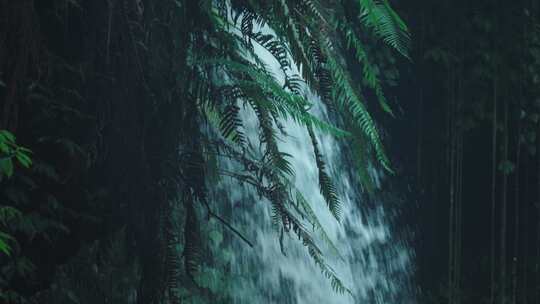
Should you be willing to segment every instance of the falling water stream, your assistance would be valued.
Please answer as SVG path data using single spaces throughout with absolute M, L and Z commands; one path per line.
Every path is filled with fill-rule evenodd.
M 351 161 L 351 150 L 344 141 L 316 130 L 316 137 L 327 164 L 327 169 L 338 191 L 342 205 L 342 218 L 339 223 L 331 214 L 319 190 L 317 169 L 310 138 L 306 129 L 291 121 L 283 121 L 287 134 L 280 137 L 279 148 L 292 156 L 290 160 L 295 172 L 294 183 L 311 205 L 322 225 L 338 249 L 341 257 L 325 249 L 324 242 L 313 233 L 324 252 L 326 260 L 353 294 L 340 294 L 333 291 L 330 282 L 310 258 L 306 249 L 293 233 L 285 234 L 283 241 L 284 254 L 280 248 L 279 234 L 272 225 L 270 204 L 258 196 L 254 190 L 230 178 L 223 178 L 217 185 L 213 185 L 214 199 L 220 202 L 221 209 L 229 214 L 233 223 L 250 230 L 243 233 L 254 243 L 253 249 L 238 239 L 232 239 L 229 245 L 234 253 L 230 267 L 231 275 L 242 279 L 232 280 L 234 303 L 322 303 L 326 304 L 371 303 L 416 303 L 411 286 L 413 263 L 413 253 L 405 241 L 393 234 L 392 217 L 398 211 L 392 202 L 374 199 L 369 205 L 363 200 L 360 184 Z M 241 111 L 245 135 L 255 148 L 259 139 L 257 120 L 252 110 L 247 107 Z M 277 62 L 263 49 L 255 45 L 257 54 L 266 62 L 278 81 L 284 81 L 284 76 Z M 313 104 L 310 113 L 325 121 L 332 122 L 324 105 L 317 97 L 307 91 L 307 96 Z M 240 169 L 239 165 L 227 159 L 220 159 L 220 166 L 235 171 Z M 369 172 L 377 185 L 384 177 L 381 172 L 371 168 Z

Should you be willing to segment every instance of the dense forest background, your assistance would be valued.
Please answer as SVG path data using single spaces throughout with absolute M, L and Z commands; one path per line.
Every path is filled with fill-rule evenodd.
M 346 284 L 324 263 L 324 258 L 293 207 L 301 203 L 300 195 L 290 199 L 288 156 L 278 150 L 277 137 L 288 129 L 276 118 L 289 117 L 310 131 L 322 194 L 336 220 L 340 218 L 340 203 L 313 131 L 320 130 L 349 142 L 358 153 L 357 166 L 366 202 L 375 193 L 398 191 L 407 198 L 398 220 L 403 230 L 415 232 L 410 242 L 416 253 L 415 283 L 418 303 L 540 303 L 540 113 L 540 4 L 533 0 L 503 1 L 360 0 L 356 1 L 246 1 L 62 0 L 0 0 L 0 302 L 12 303 L 230 303 L 225 273 L 218 283 L 206 275 L 227 263 L 222 243 L 238 238 L 250 248 L 250 239 L 208 200 L 207 189 L 217 175 L 228 175 L 256 188 L 271 204 L 278 240 L 285 233 L 295 234 L 338 294 L 347 292 Z M 240 98 L 256 112 L 263 152 L 260 160 L 248 154 L 239 109 Z M 286 76 L 278 86 L 249 50 L 252 43 L 261 45 L 278 61 Z M 306 84 L 329 108 L 336 125 L 314 118 L 299 89 Z M 241 173 L 224 172 L 214 168 L 218 153 L 235 160 L 246 168 Z M 367 169 L 370 164 L 387 173 L 389 182 L 375 187 Z M 276 32 L 269 34 L 255 30 L 263 22 Z M 223 225 L 223 233 L 210 229 L 210 219 Z M 323 232 L 325 228 L 307 213 L 308 221 Z M 289 60 L 303 69 L 295 76 Z
M 409 142 L 415 138 L 415 148 L 404 142 L 402 147 L 409 147 L 402 162 L 409 164 L 408 173 L 414 175 L 418 205 L 416 210 L 417 236 L 418 278 L 422 283 L 424 292 L 433 302 L 456 303 L 537 303 L 539 299 L 539 258 L 540 248 L 539 203 L 540 197 L 538 143 L 540 100 L 538 96 L 538 30 L 539 4 L 534 1 L 441 1 L 437 2 L 419 1 L 404 2 L 400 4 L 408 16 L 407 20 L 413 29 L 415 47 L 409 79 L 402 77 L 402 105 L 406 110 L 410 127 L 400 137 Z

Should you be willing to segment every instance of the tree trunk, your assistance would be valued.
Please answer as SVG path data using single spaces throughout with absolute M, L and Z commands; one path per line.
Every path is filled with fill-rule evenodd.
M 455 91 L 454 82 L 455 80 L 454 71 L 451 67 L 449 86 L 450 96 L 449 101 L 448 142 L 449 156 L 448 160 L 449 176 L 449 216 L 448 220 L 449 238 L 449 249 L 448 272 L 449 304 L 455 304 L 455 271 L 456 273 L 455 264 L 455 229 L 456 213 L 455 200 L 456 154 L 456 141 L 455 122 L 456 118 L 455 111 Z
M 523 304 L 528 304 L 528 277 L 529 267 L 528 263 L 529 249 L 528 242 L 529 244 L 529 205 L 528 200 L 525 200 L 522 207 L 523 221 L 523 235 L 521 239 L 523 244 L 522 249 L 523 254 L 522 273 L 522 282 L 521 299 Z M 524 174 L 525 178 L 524 185 L 524 196 L 526 199 L 529 198 L 529 181 L 530 183 L 529 174 L 529 168 L 528 163 L 529 157 L 527 156 L 524 160 Z
M 540 303 L 540 288 L 537 287 L 540 286 L 540 141 L 538 137 L 537 139 L 537 199 L 535 205 L 537 212 L 537 217 L 536 240 L 536 250 L 535 273 L 535 285 L 534 294 L 536 299 L 535 303 Z M 540 121 L 537 130 L 537 138 L 540 133 Z
M 497 90 L 497 80 L 498 79 L 494 78 L 493 83 L 493 111 L 492 134 L 492 178 L 491 182 L 492 186 L 491 191 L 491 242 L 490 263 L 491 261 L 490 270 L 490 304 L 495 304 L 495 291 L 496 287 L 495 280 L 495 268 L 496 264 L 495 259 L 495 244 L 496 240 L 495 235 L 496 199 L 496 182 L 497 170 L 496 166 L 497 162 L 497 99 L 498 95 Z
M 512 299 L 511 303 L 516 304 L 518 296 L 518 267 L 520 226 L 520 195 L 519 191 L 520 175 L 520 162 L 521 144 L 520 140 L 521 136 L 520 110 L 518 106 L 517 117 L 517 136 L 516 151 L 515 176 L 515 190 L 514 204 L 515 208 L 514 221 L 514 243 L 512 263 Z
M 506 249 L 507 231 L 507 187 L 508 175 L 505 168 L 503 168 L 502 195 L 501 213 L 500 242 L 500 286 L 499 288 L 501 292 L 500 303 L 505 304 L 507 295 L 506 291 L 507 275 L 507 253 Z M 508 102 L 504 102 L 504 120 L 503 155 L 503 161 L 506 163 L 508 159 Z

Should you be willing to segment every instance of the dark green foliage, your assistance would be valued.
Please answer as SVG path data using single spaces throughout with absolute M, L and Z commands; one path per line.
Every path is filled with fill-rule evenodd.
M 539 5 L 534 1 L 441 1 L 436 3 L 428 1 L 414 1 L 406 7 L 415 24 L 413 32 L 417 38 L 413 59 L 416 63 L 411 74 L 417 79 L 410 84 L 418 87 L 411 97 L 418 100 L 415 129 L 418 141 L 416 167 L 419 186 L 420 228 L 427 236 L 432 231 L 444 231 L 449 237 L 427 242 L 422 248 L 421 262 L 419 276 L 427 292 L 438 297 L 426 298 L 426 303 L 538 303 L 538 269 L 532 266 L 538 262 L 538 183 L 539 179 L 537 147 L 539 106 L 537 101 L 540 93 L 538 89 L 539 70 L 538 29 Z M 434 265 L 446 265 L 437 271 L 432 270 Z M 447 255 L 441 253 L 440 248 L 448 248 Z
M 406 25 L 390 6 L 388 0 L 360 0 L 361 14 L 362 21 L 369 27 L 374 29 L 375 34 L 384 40 L 384 42 L 393 47 L 404 56 L 408 57 L 409 44 L 410 40 L 409 33 Z
M 231 104 L 226 106 L 222 117 L 219 126 L 224 137 L 229 138 L 234 142 L 240 145 L 245 145 L 245 140 L 244 135 L 240 129 L 242 125 L 239 115 L 240 108 L 236 104 Z
M 339 221 L 341 212 L 340 202 L 334 185 L 327 172 L 326 165 L 324 161 L 323 157 L 319 149 L 318 144 L 312 129 L 310 127 L 308 130 L 312 143 L 313 147 L 318 170 L 320 191 L 328 205 L 331 212 L 338 221 Z
M 193 203 L 188 197 L 184 197 L 186 214 L 186 218 L 184 230 L 184 236 L 185 242 L 183 256 L 184 254 L 184 266 L 188 275 L 191 277 L 198 271 L 198 268 L 201 263 L 201 251 L 199 225 L 198 219 L 194 209 Z
M 60 304 L 77 303 L 81 304 L 100 303 L 135 303 L 137 296 L 137 287 L 141 279 L 141 269 L 138 260 L 130 254 L 126 239 L 127 235 L 124 228 L 114 233 L 110 238 L 84 246 L 77 255 L 70 259 L 67 264 L 60 266 L 54 276 L 54 282 L 50 289 L 39 293 L 31 299 L 36 303 L 56 303 Z
M 4 130 L 0 130 L 0 183 L 3 179 L 10 178 L 13 174 L 15 163 L 17 163 L 24 168 L 28 168 L 32 163 L 29 153 L 31 152 L 29 149 L 18 146 L 15 141 L 15 137 L 11 132 Z M 22 219 L 22 213 L 17 208 L 10 206 L 4 206 L 0 205 L 0 222 L 2 229 L 0 232 L 0 252 L 9 256 L 11 253 L 11 249 L 10 242 L 17 242 L 10 234 L 3 232 L 7 228 L 13 223 Z

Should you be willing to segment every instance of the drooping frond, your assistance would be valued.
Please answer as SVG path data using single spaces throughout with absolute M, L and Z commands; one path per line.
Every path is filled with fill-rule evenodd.
M 288 194 L 282 191 L 287 188 L 283 185 L 274 185 L 270 191 L 266 191 L 266 196 L 272 204 L 274 216 L 273 215 L 274 220 L 282 225 L 285 231 L 292 231 L 299 239 L 305 247 L 313 261 L 320 269 L 324 276 L 330 280 L 332 288 L 337 292 L 341 293 L 350 292 L 350 291 L 343 283 L 332 268 L 327 264 L 320 249 L 313 238 L 298 218 L 297 218 L 287 209 L 287 204 L 295 204 L 288 195 Z
M 221 59 L 201 61 L 201 64 L 213 64 L 223 66 L 227 71 L 244 75 L 237 82 L 237 88 L 244 93 L 239 96 L 250 98 L 257 103 L 259 107 L 267 109 L 271 114 L 284 119 L 290 119 L 302 125 L 308 126 L 312 126 L 321 131 L 340 137 L 349 135 L 349 133 L 320 120 L 308 112 L 311 105 L 303 96 L 285 90 L 283 86 L 279 84 L 274 77 L 265 71 L 252 65 Z
M 185 270 L 190 277 L 193 277 L 198 270 L 201 263 L 202 252 L 201 251 L 199 225 L 197 215 L 195 211 L 193 201 L 189 198 L 192 195 L 186 194 L 184 198 L 184 204 L 186 212 L 186 217 L 184 231 L 184 251 L 183 253 Z
M 187 253 L 186 259 L 184 261 L 184 265 L 182 265 L 179 253 L 177 249 L 180 238 L 179 232 L 182 230 L 175 226 L 175 212 L 176 202 L 168 202 L 167 207 L 165 210 L 166 213 L 161 216 L 160 221 L 162 221 L 164 242 L 165 247 L 164 268 L 166 275 L 165 281 L 168 294 L 171 302 L 175 304 L 181 303 L 180 295 L 178 293 L 178 289 L 180 285 L 179 279 L 182 274 L 181 272 L 182 266 L 189 265 L 191 274 L 192 274 L 196 271 L 198 263 L 198 250 L 197 246 L 191 245 L 197 243 L 192 240 L 189 241 L 190 247 L 185 253 Z
M 342 294 L 346 292 L 350 294 L 351 292 L 343 283 L 340 278 L 336 275 L 335 271 L 325 262 L 323 255 L 320 249 L 319 249 L 311 235 L 310 235 L 302 224 L 295 217 L 288 215 L 287 218 L 292 231 L 295 233 L 302 242 L 314 262 L 320 269 L 324 276 L 329 279 L 332 287 L 335 291 Z
M 359 95 L 353 87 L 350 78 L 343 68 L 334 57 L 329 56 L 328 60 L 328 64 L 332 74 L 334 82 L 333 93 L 334 98 L 341 108 L 347 109 L 353 119 L 355 124 L 367 137 L 374 148 L 376 158 L 383 167 L 390 172 L 393 172 L 390 166 L 390 162 L 385 153 L 380 136 L 375 123 L 364 103 L 360 98 Z
M 307 49 L 307 40 L 306 29 L 303 25 L 299 24 L 297 19 L 294 18 L 294 14 L 291 10 L 290 4 L 284 0 L 278 0 L 273 3 L 274 18 L 269 23 L 272 29 L 275 30 L 278 35 L 284 39 L 289 47 L 291 56 L 295 64 L 301 72 L 301 76 L 309 86 L 314 87 L 318 85 L 314 75 L 313 65 Z
M 301 96 L 303 92 L 304 81 L 299 77 L 296 75 L 286 75 L 285 82 L 283 85 L 283 88 L 287 89 L 291 92 L 296 95 Z
M 289 60 L 288 51 L 285 45 L 273 35 L 268 33 L 269 34 L 263 34 L 262 32 L 258 32 L 248 36 L 253 39 L 260 45 L 266 49 L 276 60 L 280 65 L 281 69 L 285 72 L 292 66 Z
M 330 177 L 327 172 L 326 165 L 324 161 L 323 156 L 320 151 L 318 145 L 317 140 L 313 131 L 312 128 L 308 127 L 309 136 L 310 136 L 314 152 L 316 164 L 318 169 L 319 181 L 319 185 L 320 191 L 326 202 L 332 215 L 339 221 L 341 214 L 341 202 L 338 197 L 336 189 Z
M 362 66 L 362 72 L 363 79 L 369 87 L 373 90 L 382 109 L 386 112 L 393 116 L 393 113 L 384 95 L 382 86 L 375 70 L 375 67 L 369 59 L 366 49 L 354 31 L 353 27 L 343 21 L 340 25 L 341 29 L 344 34 L 348 48 L 354 50 L 355 57 Z
M 372 194 L 375 192 L 376 188 L 375 182 L 369 172 L 371 165 L 371 161 L 370 157 L 373 152 L 366 137 L 360 130 L 357 129 L 353 131 L 353 135 L 351 141 L 352 146 L 352 150 L 354 154 L 354 159 L 356 163 L 356 172 L 363 190 L 368 194 Z
M 226 106 L 222 115 L 221 120 L 219 124 L 223 136 L 242 146 L 245 144 L 245 137 L 242 131 L 241 132 L 242 122 L 239 116 L 239 112 L 240 108 L 235 104 L 230 103 Z
M 233 177 L 254 187 L 260 195 L 266 198 L 271 203 L 272 217 L 272 222 L 277 231 L 290 232 L 295 233 L 305 247 L 315 264 L 320 268 L 322 273 L 329 279 L 334 290 L 341 293 L 351 292 L 343 283 L 332 268 L 326 263 L 322 252 L 311 235 L 304 226 L 300 219 L 289 208 L 301 207 L 304 211 L 301 216 L 305 215 L 307 221 L 317 229 L 325 242 L 335 254 L 339 255 L 339 252 L 326 233 L 309 204 L 301 194 L 286 177 L 278 173 L 279 170 L 266 166 L 248 158 L 244 154 L 229 146 L 225 146 L 224 152 L 230 157 L 239 161 L 252 172 L 257 175 L 253 177 L 234 174 L 229 176 Z M 257 178 L 262 178 L 268 182 L 267 186 Z
M 304 33 L 297 24 L 301 22 L 295 19 L 286 1 L 280 1 L 274 9 L 280 12 L 279 15 L 289 32 L 285 33 L 291 43 L 295 42 L 302 46 L 301 52 L 295 52 L 291 46 L 291 55 L 297 65 L 302 65 L 302 55 L 306 54 L 308 50 L 314 54 L 315 61 L 309 61 L 305 63 L 313 71 L 317 71 L 311 84 L 316 83 L 315 90 L 320 92 L 323 100 L 333 108 L 338 108 L 348 111 L 352 116 L 355 123 L 367 136 L 374 148 L 376 158 L 382 166 L 391 172 L 389 161 L 386 156 L 375 124 L 365 105 L 358 88 L 353 86 L 349 75 L 337 60 L 338 55 L 327 33 L 315 33 L 326 29 L 317 27 L 308 21 L 302 21 L 304 26 L 310 28 L 314 33 Z M 380 84 L 374 73 L 372 66 L 364 63 L 364 72 L 369 77 L 366 81 L 374 91 L 383 109 L 391 114 L 391 110 L 387 103 Z M 368 64 L 367 56 L 360 44 L 359 40 L 353 41 L 349 34 L 351 43 L 356 42 L 357 54 Z M 336 105 L 331 104 L 328 99 L 328 95 L 331 95 L 332 99 Z M 373 2 L 374 8 L 381 4 Z M 391 9 L 388 5 L 387 9 Z
M 263 163 L 267 166 L 273 167 L 284 173 L 288 175 L 293 175 L 294 173 L 292 166 L 288 159 L 292 156 L 288 154 L 279 150 L 277 143 L 277 136 L 275 130 L 272 125 L 272 122 L 268 113 L 264 108 L 258 108 L 256 114 L 258 118 L 261 131 L 260 134 L 260 142 L 266 145 L 266 148 L 263 159 Z
M 324 10 L 325 10 L 321 4 L 318 0 L 301 0 L 301 4 L 307 8 L 307 11 L 313 15 L 316 22 L 320 22 L 324 24 L 328 24 L 328 18 L 324 15 L 328 15 L 327 14 Z
M 200 89 L 196 91 L 196 99 L 198 102 L 198 108 L 209 123 L 220 132 L 223 137 L 241 146 L 244 146 L 246 142 L 245 136 L 243 130 L 243 125 L 239 115 L 240 108 L 235 104 L 238 97 L 238 93 L 233 86 L 222 86 L 219 94 L 213 94 L 209 92 L 210 88 L 206 88 L 205 90 Z M 215 101 L 219 99 L 223 101 L 219 104 Z
M 319 231 L 320 234 L 323 240 L 332 251 L 336 255 L 342 258 L 340 253 L 338 249 L 332 240 L 331 240 L 326 231 L 319 221 L 316 215 L 308 201 L 305 198 L 300 191 L 296 191 L 296 201 L 303 211 L 306 216 L 307 221 L 313 226 L 315 230 Z
M 376 35 L 382 39 L 387 44 L 392 47 L 405 57 L 409 58 L 408 54 L 410 46 L 410 35 L 407 26 L 390 5 L 387 0 L 359 0 L 361 11 L 359 19 L 367 26 L 373 29 Z

